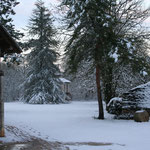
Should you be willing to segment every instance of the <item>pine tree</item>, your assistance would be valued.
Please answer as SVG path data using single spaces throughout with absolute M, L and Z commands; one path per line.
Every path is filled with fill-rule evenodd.
M 24 35 L 19 31 L 15 29 L 15 25 L 13 24 L 13 20 L 11 16 L 16 14 L 13 8 L 17 6 L 20 3 L 16 1 L 18 0 L 1 0 L 0 3 L 0 24 L 4 26 L 13 38 L 17 39 L 18 40 Z
M 141 4 L 141 0 L 133 1 L 135 0 L 120 0 L 116 2 L 116 0 L 80 0 L 72 0 L 74 1 L 67 0 L 63 0 L 62 5 L 69 7 L 66 17 L 67 22 L 67 29 L 72 30 L 72 34 L 66 46 L 65 52 L 68 57 L 68 69 L 75 73 L 77 69 L 83 61 L 92 61 L 93 62 L 91 66 L 96 69 L 96 77 L 97 93 L 99 108 L 99 114 L 98 119 L 104 119 L 104 116 L 102 100 L 101 92 L 102 94 L 101 83 L 100 85 L 101 80 L 106 78 L 105 86 L 108 94 L 111 90 L 112 72 L 112 67 L 115 63 L 120 62 L 126 61 L 127 63 L 131 62 L 139 62 L 137 55 L 134 55 L 136 45 L 143 43 L 143 39 L 149 37 L 149 35 L 139 30 L 140 26 L 145 19 L 149 16 L 149 10 L 141 10 Z
M 27 77 L 28 77 L 25 83 L 25 89 L 24 98 L 25 102 L 34 104 L 55 103 L 59 103 L 63 102 L 61 89 L 60 88 L 60 84 L 57 75 L 59 73 L 59 69 L 58 68 L 54 63 L 57 59 L 57 55 L 58 55 L 55 50 L 58 44 L 58 40 L 57 42 L 54 37 L 56 33 L 56 31 L 53 26 L 53 19 L 52 19 L 50 11 L 44 6 L 44 2 L 40 0 L 38 1 L 37 1 L 35 5 L 36 7 L 33 11 L 32 16 L 29 21 L 28 32 L 30 37 L 32 37 L 33 38 L 28 41 L 31 51 L 28 56 L 28 70 Z

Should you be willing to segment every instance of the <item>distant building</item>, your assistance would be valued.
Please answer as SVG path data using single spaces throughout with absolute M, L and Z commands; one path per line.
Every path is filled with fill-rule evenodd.
M 62 90 L 64 93 L 64 99 L 67 100 L 71 100 L 72 98 L 72 96 L 70 92 L 70 83 L 72 82 L 64 78 L 59 78 L 62 84 L 61 85 Z

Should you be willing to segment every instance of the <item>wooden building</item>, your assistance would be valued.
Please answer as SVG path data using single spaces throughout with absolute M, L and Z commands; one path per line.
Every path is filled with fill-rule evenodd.
M 21 52 L 21 51 L 20 47 L 18 45 L 15 41 L 10 35 L 5 28 L 1 25 L 0 26 L 0 51 L 1 49 L 0 53 L 1 52 L 0 56 L 3 57 L 5 53 L 6 54 L 19 53 Z
M 10 35 L 5 28 L 1 25 L 0 26 L 0 58 L 4 56 L 5 54 L 20 53 L 21 53 L 21 49 L 20 48 L 15 41 Z M 4 103 L 2 99 L 2 89 L 1 80 L 1 76 L 3 76 L 3 71 L 1 69 L 1 65 L 0 67 L 0 137 L 4 137 L 5 136 L 4 129 Z M 1 64 L 1 59 L 0 62 Z
M 61 86 L 62 90 L 64 93 L 64 99 L 67 100 L 71 100 L 72 98 L 72 96 L 70 92 L 70 86 L 69 86 L 71 82 L 71 81 L 68 80 L 64 78 L 59 78 L 61 82 Z

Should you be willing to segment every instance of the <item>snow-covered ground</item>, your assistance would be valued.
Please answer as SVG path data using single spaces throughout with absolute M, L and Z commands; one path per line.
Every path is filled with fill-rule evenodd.
M 48 141 L 71 142 L 75 143 L 78 142 L 87 142 L 108 143 L 112 143 L 112 145 L 105 145 L 91 146 L 87 144 L 79 144 L 69 146 L 70 150 L 150 150 L 150 122 L 142 123 L 138 123 L 131 120 L 114 120 L 111 115 L 105 112 L 105 120 L 100 120 L 94 119 L 98 113 L 98 109 L 97 102 L 89 101 L 91 102 L 73 102 L 69 104 L 49 105 L 38 105 L 24 104 L 19 102 L 11 103 L 5 103 L 5 125 L 10 126 L 14 126 L 32 135 L 43 139 Z

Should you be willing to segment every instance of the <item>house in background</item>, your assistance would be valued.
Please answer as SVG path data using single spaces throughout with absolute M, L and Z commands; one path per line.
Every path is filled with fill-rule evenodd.
M 64 100 L 68 100 L 68 101 L 72 99 L 72 96 L 70 92 L 70 83 L 72 82 L 64 78 L 59 78 L 61 82 L 61 86 L 62 90 L 64 93 Z

